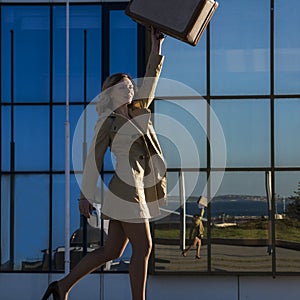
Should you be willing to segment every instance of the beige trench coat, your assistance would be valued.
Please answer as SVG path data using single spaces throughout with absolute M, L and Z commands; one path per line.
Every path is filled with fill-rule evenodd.
M 131 222 L 137 222 L 143 219 L 148 219 L 157 217 L 160 213 L 159 206 L 165 204 L 166 196 L 166 168 L 161 149 L 150 118 L 152 113 L 148 108 L 154 97 L 154 93 L 161 70 L 163 62 L 163 56 L 153 53 L 149 56 L 145 77 L 135 96 L 134 101 L 128 107 L 131 120 L 115 112 L 107 114 L 103 113 L 99 118 L 95 127 L 94 137 L 91 144 L 89 153 L 86 161 L 84 170 L 81 191 L 81 198 L 87 198 L 91 203 L 95 201 L 95 191 L 98 178 L 103 162 L 104 154 L 109 146 L 112 153 L 116 159 L 115 172 L 109 184 L 107 191 L 105 191 L 101 209 L 103 218 L 114 219 Z

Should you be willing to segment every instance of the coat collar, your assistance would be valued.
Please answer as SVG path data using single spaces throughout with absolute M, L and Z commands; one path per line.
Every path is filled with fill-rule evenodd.
M 150 120 L 151 114 L 150 110 L 146 108 L 134 109 L 129 108 L 129 114 L 132 119 L 132 120 L 142 131 L 142 132 L 146 133 L 148 129 L 149 122 Z
M 111 116 L 116 117 L 122 118 L 124 122 L 129 122 L 142 134 L 146 134 L 148 129 L 149 122 L 151 115 L 151 113 L 149 109 L 145 108 L 137 109 L 133 109 L 129 106 L 128 113 L 131 118 L 131 119 L 126 118 L 126 117 L 121 114 L 115 113 L 116 112 L 111 113 Z

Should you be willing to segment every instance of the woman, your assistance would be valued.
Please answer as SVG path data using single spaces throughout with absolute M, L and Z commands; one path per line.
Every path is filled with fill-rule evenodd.
M 108 77 L 103 84 L 102 90 L 96 107 L 99 114 L 99 118 L 95 127 L 95 133 L 85 165 L 83 176 L 79 205 L 80 213 L 89 218 L 92 211 L 96 185 L 102 165 L 104 154 L 109 146 L 116 159 L 115 173 L 111 180 L 102 205 L 102 217 L 109 220 L 108 236 L 104 246 L 86 255 L 72 270 L 67 276 L 50 284 L 43 298 L 45 300 L 52 294 L 56 300 L 66 300 L 71 289 L 81 278 L 97 269 L 106 262 L 120 257 L 129 241 L 132 247 L 132 254 L 129 269 L 132 296 L 132 300 L 145 300 L 145 292 L 148 261 L 152 245 L 149 223 L 149 219 L 157 217 L 159 213 L 159 205 L 164 202 L 166 195 L 166 170 L 161 150 L 150 119 L 151 112 L 148 108 L 153 99 L 156 86 L 161 70 L 163 62 L 163 56 L 161 56 L 161 48 L 164 37 L 159 31 L 152 28 L 151 33 L 152 48 L 143 82 L 137 91 L 135 84 L 127 74 L 119 73 Z
M 200 215 L 195 215 L 193 216 L 192 225 L 190 230 L 189 239 L 192 240 L 192 244 L 187 248 L 182 251 L 182 255 L 185 257 L 187 256 L 187 252 L 193 247 L 197 247 L 197 251 L 195 257 L 195 259 L 200 259 L 201 257 L 200 255 L 203 237 L 204 237 L 204 227 L 202 221 L 204 213 L 204 206 L 200 203 L 201 197 L 200 197 L 197 202 L 198 208 L 201 210 Z

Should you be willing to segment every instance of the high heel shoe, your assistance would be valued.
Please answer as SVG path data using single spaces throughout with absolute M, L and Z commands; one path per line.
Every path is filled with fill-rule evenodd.
M 51 293 L 53 295 L 53 299 L 56 300 L 64 300 L 60 297 L 58 283 L 59 282 L 55 281 L 51 283 L 48 287 L 42 299 L 42 300 L 46 300 L 50 297 Z

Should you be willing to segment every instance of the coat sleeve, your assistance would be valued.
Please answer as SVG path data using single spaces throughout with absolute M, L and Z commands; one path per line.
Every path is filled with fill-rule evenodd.
M 94 136 L 91 143 L 88 155 L 86 159 L 83 174 L 80 196 L 80 199 L 88 199 L 91 203 L 94 202 L 96 185 L 102 166 L 105 153 L 109 145 L 110 137 L 109 139 L 112 121 L 111 118 L 105 118 L 105 120 L 99 119 L 95 127 Z
M 159 77 L 161 72 L 164 59 L 164 56 L 155 53 L 151 51 L 147 64 L 145 76 L 142 80 L 141 84 L 138 83 L 138 90 L 137 94 L 134 99 L 133 104 L 133 108 L 148 108 L 154 98 L 155 91 Z

